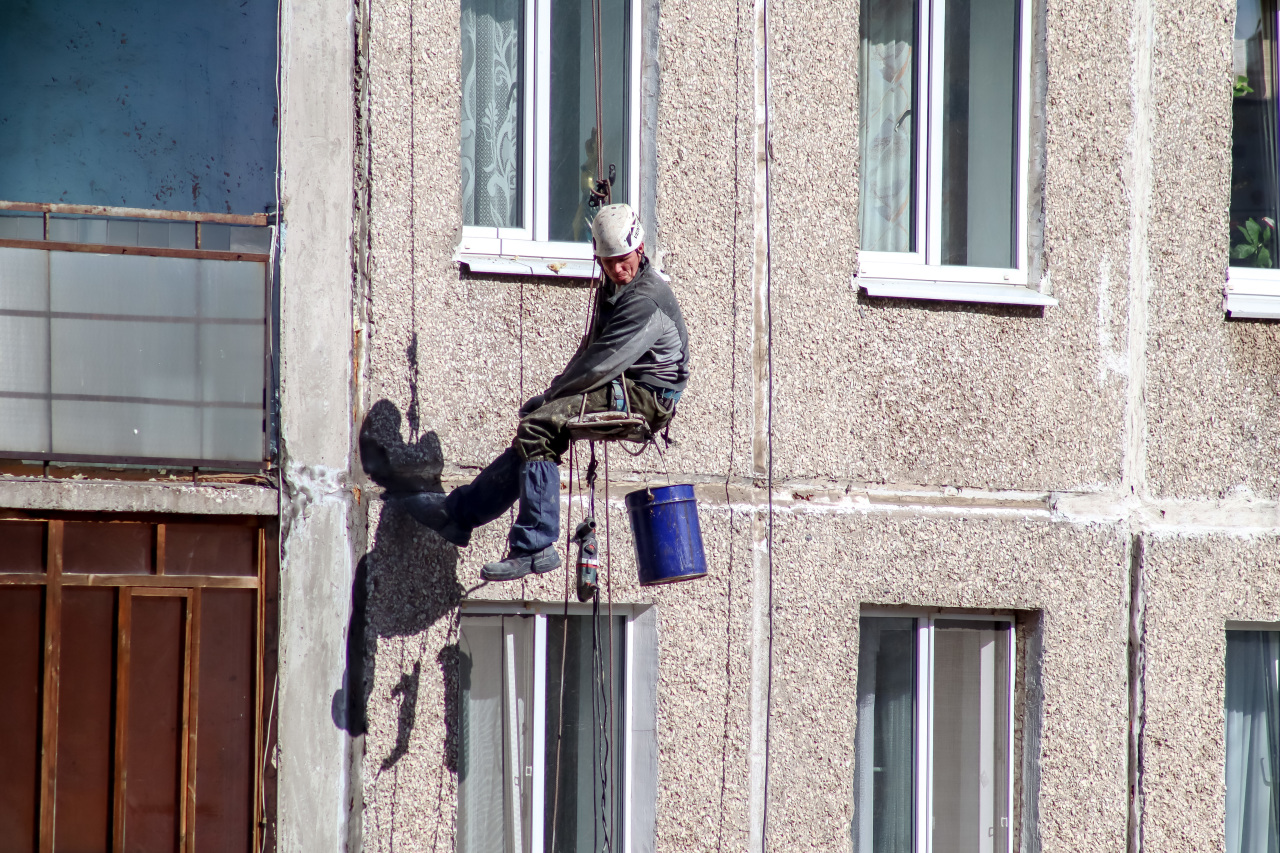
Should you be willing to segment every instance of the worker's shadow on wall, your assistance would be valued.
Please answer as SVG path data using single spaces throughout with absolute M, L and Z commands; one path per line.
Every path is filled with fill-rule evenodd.
M 411 518 L 393 501 L 382 502 L 374 495 L 370 515 L 380 514 L 376 534 L 366 554 L 358 561 L 351 592 L 351 613 L 346 652 L 346 672 L 343 687 L 334 694 L 332 708 L 334 724 L 354 736 L 366 734 L 367 706 L 375 680 L 376 655 L 379 639 L 422 635 L 432 624 L 455 611 L 464 594 L 457 576 L 458 549 Z M 428 489 L 444 490 L 440 484 L 443 456 L 437 434 L 428 431 L 411 444 L 401 439 L 401 413 L 393 403 L 381 399 L 367 414 L 360 433 L 374 436 L 385 449 L 396 470 L 424 478 Z M 398 703 L 396 741 L 380 765 L 385 771 L 407 753 L 416 717 L 422 661 L 413 661 L 392 690 L 392 699 Z M 456 645 L 443 648 L 437 660 L 445 686 L 447 721 L 455 718 Z M 445 751 L 451 767 L 453 749 Z

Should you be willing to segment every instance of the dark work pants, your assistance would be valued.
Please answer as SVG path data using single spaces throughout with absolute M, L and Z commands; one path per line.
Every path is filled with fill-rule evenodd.
M 511 446 L 492 462 L 469 484 L 454 489 L 446 499 L 445 508 L 455 523 L 470 528 L 478 527 L 497 519 L 519 500 L 520 507 L 508 538 L 512 554 L 528 554 L 540 551 L 557 540 L 559 532 L 559 481 L 558 464 L 571 443 L 566 423 L 582 411 L 582 394 L 551 401 L 522 418 Z M 655 432 L 663 428 L 670 419 L 671 411 L 662 405 L 652 393 L 627 381 L 632 411 L 644 417 Z M 586 394 L 586 413 L 615 410 L 611 385 Z

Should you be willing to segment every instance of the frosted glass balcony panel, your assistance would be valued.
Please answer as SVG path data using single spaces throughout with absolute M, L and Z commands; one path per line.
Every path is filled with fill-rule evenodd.
M 112 245 L 129 246 L 138 246 L 139 233 L 138 222 L 131 220 L 107 220 L 107 243 Z
M 260 406 L 262 402 L 265 370 L 265 350 L 264 329 L 260 326 L 222 325 L 205 324 L 200 329 L 200 352 L 201 396 L 204 401 L 247 403 Z
M 53 434 L 55 451 L 60 454 L 141 458 L 194 459 L 200 456 L 200 410 L 193 406 L 172 406 L 109 402 L 91 402 L 56 400 L 52 404 L 54 423 Z
M 43 312 L 49 310 L 49 252 L 36 249 L 0 248 L 0 310 L 29 311 Z
M 270 231 L 269 227 L 249 226 L 231 226 L 229 236 L 229 247 L 231 251 L 264 254 L 268 253 L 270 249 Z
M 14 452 L 49 453 L 49 403 L 44 399 L 0 397 L 0 448 Z
M 48 240 L 58 242 L 67 242 L 93 244 L 106 244 L 108 240 L 107 220 L 76 217 L 50 216 Z
M 55 394 L 93 395 L 190 401 L 196 401 L 196 343 L 193 324 L 86 320 L 54 320 L 52 324 L 53 378 L 52 389 Z
M 199 261 L 183 258 L 167 258 L 131 255 L 106 255 L 77 252 L 53 252 L 50 263 L 52 311 L 61 312 L 146 316 L 192 317 L 196 314 L 196 274 Z
M 7 316 L 0 313 L 0 392 L 23 392 L 48 393 L 49 364 L 48 319 L 41 317 Z
M 203 409 L 202 458 L 250 462 L 262 459 L 264 436 L 263 412 L 261 408 L 252 409 L 208 407 Z
M 200 283 L 199 297 L 201 316 L 264 321 L 266 312 L 266 269 L 264 264 L 259 263 L 232 261 L 199 261 Z
M 202 223 L 200 227 L 201 241 L 201 249 L 212 251 L 230 251 L 231 226 L 218 224 Z
M 0 239 L 23 240 L 43 240 L 43 216 L 39 214 L 8 212 L 2 212 L 0 216 Z

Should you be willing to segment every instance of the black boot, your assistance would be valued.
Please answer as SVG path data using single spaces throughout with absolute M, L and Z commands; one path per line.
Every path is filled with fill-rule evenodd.
M 510 552 L 502 560 L 485 564 L 480 571 L 481 579 L 488 581 L 507 581 L 520 579 L 531 573 L 543 574 L 554 570 L 560 566 L 560 558 L 553 543 L 535 554 L 515 554 Z

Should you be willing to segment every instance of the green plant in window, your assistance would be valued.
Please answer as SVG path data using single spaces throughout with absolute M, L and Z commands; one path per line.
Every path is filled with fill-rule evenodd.
M 1233 97 L 1241 97 L 1255 91 L 1248 84 L 1246 75 L 1238 75 L 1234 78 L 1233 85 Z
M 1263 217 L 1261 223 L 1250 217 L 1243 226 L 1237 225 L 1237 229 L 1243 237 L 1243 241 L 1236 244 L 1231 250 L 1231 257 L 1236 260 L 1251 261 L 1254 267 L 1271 269 L 1272 265 L 1270 246 L 1274 229 L 1274 222 L 1268 217 Z

